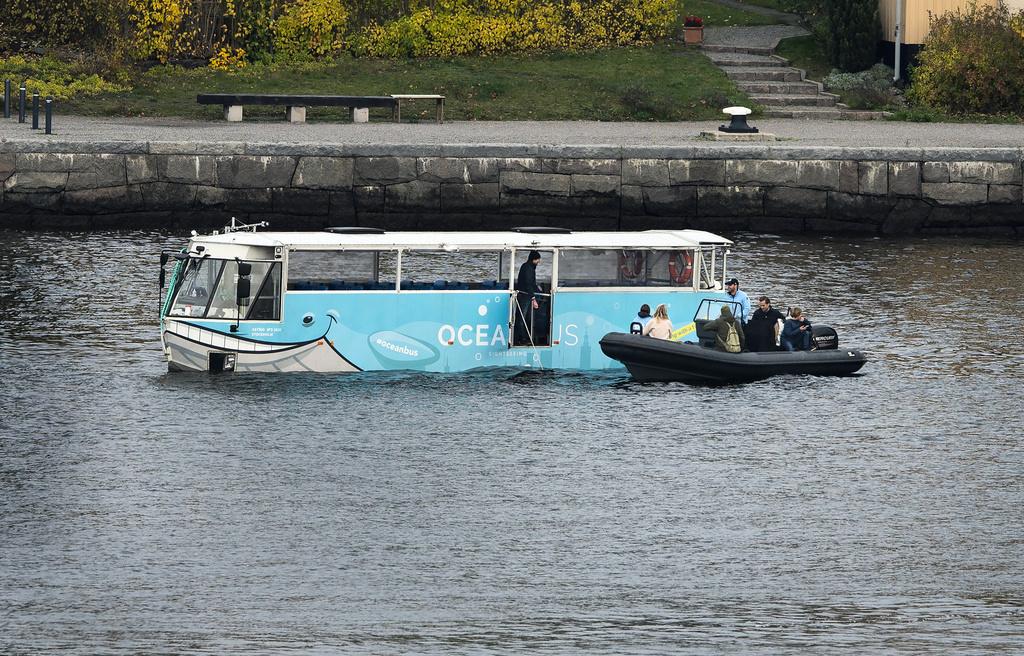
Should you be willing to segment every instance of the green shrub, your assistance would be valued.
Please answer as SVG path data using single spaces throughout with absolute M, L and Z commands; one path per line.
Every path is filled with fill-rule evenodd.
M 831 64 L 842 71 L 858 71 L 868 69 L 877 61 L 876 54 L 877 45 L 881 32 L 877 0 L 825 0 L 826 17 L 825 21 L 826 39 L 826 48 Z
M 834 70 L 824 78 L 823 84 L 827 91 L 840 94 L 844 103 L 855 109 L 878 109 L 892 106 L 899 97 L 896 92 L 893 80 L 894 70 L 882 64 L 877 64 L 870 69 L 856 73 L 845 73 Z
M 931 21 L 930 30 L 911 75 L 912 84 L 908 96 L 913 103 L 937 108 L 955 114 L 978 113 L 1021 113 L 1024 108 L 1024 37 L 1014 27 L 1016 21 L 1023 21 L 1022 12 L 1012 16 L 1005 5 L 980 7 L 972 3 L 968 8 L 945 13 Z

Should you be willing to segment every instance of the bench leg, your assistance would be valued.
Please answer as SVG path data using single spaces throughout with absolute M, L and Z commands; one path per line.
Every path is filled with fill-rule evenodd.
M 364 108 L 352 107 L 352 121 L 355 123 L 367 123 L 369 119 L 368 118 L 368 108 Z
M 444 103 L 444 99 L 437 99 L 437 123 L 443 123 Z
M 238 122 L 242 121 L 243 111 L 243 107 L 240 105 L 224 105 L 224 116 L 226 121 L 233 122 Z
M 301 123 L 306 121 L 306 106 L 287 106 L 286 117 L 288 122 L 295 123 Z
M 393 108 L 393 120 L 400 123 L 401 119 L 400 111 L 401 113 L 401 101 L 396 99 L 396 103 Z

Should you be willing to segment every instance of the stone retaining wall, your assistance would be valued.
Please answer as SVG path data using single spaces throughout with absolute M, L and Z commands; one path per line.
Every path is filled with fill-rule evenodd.
M 472 229 L 548 223 L 581 229 L 631 229 L 685 227 L 720 230 L 855 232 L 885 234 L 995 232 L 1024 235 L 1024 149 L 816 148 L 763 145 L 705 145 L 689 147 L 401 146 L 334 146 L 274 144 L 96 143 L 50 143 L 0 141 L 0 227 L 60 227 L 221 226 L 233 215 L 241 220 L 269 220 L 274 228 L 317 228 L 330 225 L 371 225 L 396 229 Z

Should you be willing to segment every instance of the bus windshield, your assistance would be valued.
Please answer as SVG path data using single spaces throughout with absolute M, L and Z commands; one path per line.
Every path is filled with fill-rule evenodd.
M 244 263 L 250 265 L 250 295 L 244 298 L 238 298 L 239 262 L 235 260 L 222 260 L 206 258 L 192 258 L 188 263 L 176 291 L 169 315 L 185 317 L 242 320 L 276 320 L 280 318 L 281 279 L 280 266 L 277 262 L 254 261 Z

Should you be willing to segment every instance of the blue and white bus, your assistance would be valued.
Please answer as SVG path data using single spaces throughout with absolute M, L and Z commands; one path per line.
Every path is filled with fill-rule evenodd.
M 591 370 L 622 367 L 602 353 L 598 342 L 606 333 L 628 331 L 641 305 L 665 304 L 677 327 L 688 325 L 702 298 L 723 299 L 729 240 L 711 233 L 692 230 L 655 230 L 631 232 L 574 232 L 551 228 L 523 228 L 499 232 L 390 232 L 369 228 L 331 228 L 316 232 L 265 232 L 234 224 L 219 233 L 193 236 L 181 252 L 162 254 L 162 263 L 176 261 L 160 315 L 163 347 L 170 371 L 321 372 L 400 370 L 454 372 L 489 367 Z M 517 301 L 516 275 L 532 250 L 542 254 L 536 269 L 538 308 Z M 680 340 L 696 340 L 685 328 L 675 335 Z

